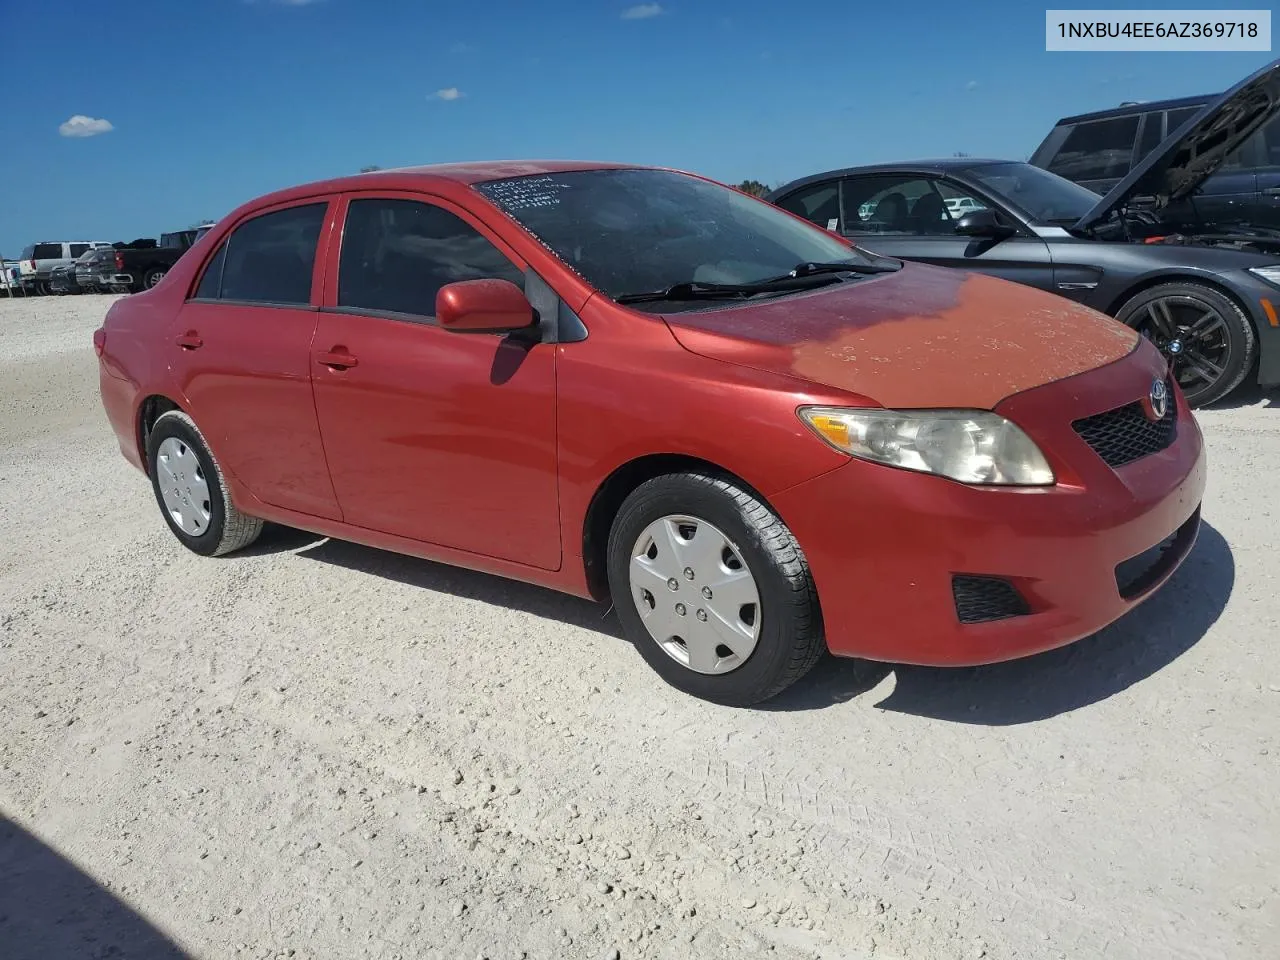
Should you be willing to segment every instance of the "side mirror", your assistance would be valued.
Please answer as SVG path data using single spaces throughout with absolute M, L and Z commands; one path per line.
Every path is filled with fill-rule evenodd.
M 966 214 L 957 221 L 954 229 L 957 234 L 967 236 L 999 239 L 1014 235 L 1016 231 L 1010 226 L 1000 223 L 994 210 L 989 209 L 982 209 Z
M 534 311 L 523 292 L 511 281 L 500 279 L 477 279 L 450 283 L 440 288 L 436 296 L 435 315 L 442 328 L 455 332 L 503 333 L 527 329 L 534 325 Z

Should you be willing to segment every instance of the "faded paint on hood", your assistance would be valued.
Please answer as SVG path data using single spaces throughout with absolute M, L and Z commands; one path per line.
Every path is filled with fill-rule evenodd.
M 848 282 L 798 296 L 735 307 L 665 315 L 678 342 L 694 353 L 796 377 L 863 396 L 889 408 L 944 407 L 991 409 L 1011 395 L 1117 361 L 1133 351 L 1140 335 L 1104 314 L 1037 289 L 981 275 L 909 263 L 896 273 Z

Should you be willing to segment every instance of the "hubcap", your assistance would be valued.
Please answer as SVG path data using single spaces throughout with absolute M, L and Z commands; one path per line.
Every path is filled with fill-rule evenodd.
M 166 274 L 166 271 L 158 271 L 150 275 L 147 283 L 148 287 L 154 287 L 163 279 Z
M 1200 392 L 1212 386 L 1224 375 L 1230 354 L 1227 323 L 1218 310 L 1205 301 L 1185 294 L 1155 299 L 1130 319 L 1131 323 L 1158 348 L 1167 359 L 1181 388 L 1188 394 Z
M 158 481 L 164 506 L 173 522 L 185 533 L 195 536 L 203 534 L 210 524 L 210 492 L 200 463 L 193 449 L 176 437 L 170 437 L 161 442 L 157 456 Z
M 708 522 L 688 516 L 670 515 L 650 523 L 634 543 L 629 568 L 630 587 L 636 608 L 651 636 L 670 657 L 689 669 L 702 674 L 723 674 L 743 665 L 758 643 L 761 615 L 758 587 L 737 546 L 720 530 Z

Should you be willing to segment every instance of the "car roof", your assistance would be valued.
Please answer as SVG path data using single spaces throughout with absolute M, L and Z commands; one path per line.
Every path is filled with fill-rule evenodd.
M 420 188 L 429 185 L 440 186 L 447 185 L 468 186 L 487 181 L 524 176 L 602 169 L 665 169 L 622 163 L 556 160 L 503 160 L 431 164 L 373 171 L 297 185 L 255 198 L 243 207 L 259 207 L 323 193 L 331 193 L 351 190 Z
M 1219 98 L 1222 93 L 1214 93 L 1198 96 L 1193 96 L 1162 100 L 1138 102 L 1098 111 L 1089 112 L 1062 118 L 1056 122 L 1055 126 L 1087 121 L 1135 115 L 1153 111 L 1202 106 Z
M 940 175 L 948 172 L 961 171 L 984 165 L 1022 162 L 999 159 L 963 157 L 946 158 L 896 162 L 867 165 L 831 170 L 811 175 L 792 181 L 773 191 L 767 196 L 771 198 L 810 184 L 836 178 L 884 173 L 914 173 Z

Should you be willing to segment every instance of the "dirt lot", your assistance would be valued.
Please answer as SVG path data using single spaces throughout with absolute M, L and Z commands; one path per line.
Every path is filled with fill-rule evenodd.
M 164 527 L 145 479 L 121 459 L 100 408 L 91 338 L 109 297 L 0 302 L 0 951 L 8 960 L 123 956 L 390 958 L 734 957 L 753 954 L 789 958 L 1259 958 L 1280 956 L 1280 581 L 1274 565 L 1280 444 L 1280 397 L 1252 396 L 1201 415 L 1213 460 L 1203 536 L 1182 571 L 1154 600 L 1095 638 L 1024 662 L 958 672 L 829 661 L 767 710 L 713 708 L 662 686 L 594 605 L 522 585 L 275 528 L 247 553 L 212 561 L 186 552 Z

